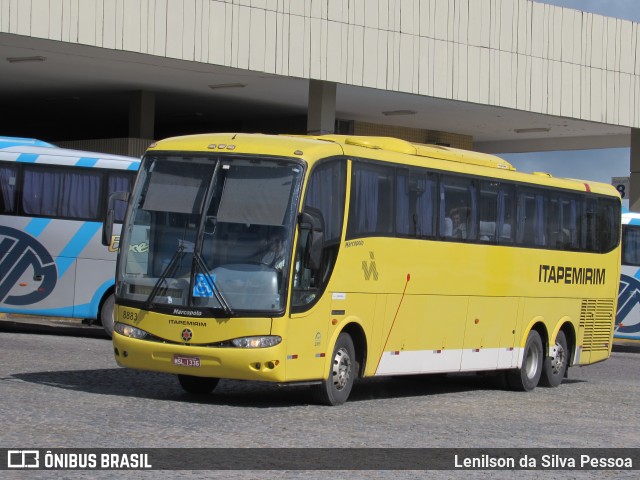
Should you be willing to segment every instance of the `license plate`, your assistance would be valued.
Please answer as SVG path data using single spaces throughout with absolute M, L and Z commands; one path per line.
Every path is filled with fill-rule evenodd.
M 174 355 L 172 363 L 177 366 L 190 367 L 199 367 L 201 366 L 199 357 L 191 357 L 178 355 Z

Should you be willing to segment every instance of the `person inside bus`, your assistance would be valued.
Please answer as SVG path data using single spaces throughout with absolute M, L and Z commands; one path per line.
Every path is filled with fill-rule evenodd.
M 452 219 L 453 227 L 452 234 L 452 238 L 461 239 L 467 239 L 467 213 L 466 209 L 462 208 L 453 208 L 450 213 L 450 218 Z
M 271 235 L 268 249 L 261 254 L 260 262 L 273 268 L 280 271 L 284 268 L 284 244 L 282 232 L 276 232 Z

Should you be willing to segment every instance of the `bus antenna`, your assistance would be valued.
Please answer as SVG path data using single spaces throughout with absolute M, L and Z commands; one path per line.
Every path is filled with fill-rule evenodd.
M 384 354 L 385 350 L 396 320 L 405 295 L 408 284 L 410 280 L 410 273 L 408 273 L 406 279 L 405 285 L 402 293 L 400 301 L 395 314 L 384 345 L 376 368 L 376 372 L 377 372 L 381 361 Z

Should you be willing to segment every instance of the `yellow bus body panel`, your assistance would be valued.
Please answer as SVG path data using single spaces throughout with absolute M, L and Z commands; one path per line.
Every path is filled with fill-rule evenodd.
M 618 253 L 595 255 L 544 250 L 431 241 L 426 249 L 421 240 L 379 238 L 366 238 L 342 249 L 328 290 L 346 292 L 345 308 L 347 314 L 360 315 L 350 307 L 351 295 L 369 296 L 376 307 L 373 317 L 375 337 L 368 339 L 368 357 L 366 374 L 384 374 L 505 369 L 518 367 L 529 330 L 538 324 L 542 326 L 544 338 L 553 341 L 562 325 L 568 324 L 578 337 L 578 346 L 582 345 L 584 330 L 580 323 L 582 306 L 587 299 L 611 299 L 616 291 L 619 272 L 617 264 Z M 606 283 L 581 285 L 540 281 L 540 265 L 555 265 L 601 268 L 606 271 Z M 610 355 L 611 342 L 604 341 L 599 347 L 600 354 L 581 355 L 576 363 L 592 363 Z M 612 318 L 605 318 L 600 326 L 612 332 Z M 384 307 L 379 306 L 381 296 L 387 297 Z M 380 307 L 385 311 L 380 319 Z

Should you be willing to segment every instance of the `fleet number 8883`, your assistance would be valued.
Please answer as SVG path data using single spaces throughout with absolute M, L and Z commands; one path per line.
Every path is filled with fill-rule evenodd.
M 127 311 L 129 310 L 123 310 L 121 314 L 121 316 L 122 320 L 126 320 L 130 321 L 137 322 L 138 318 L 137 319 L 138 316 L 137 312 Z

